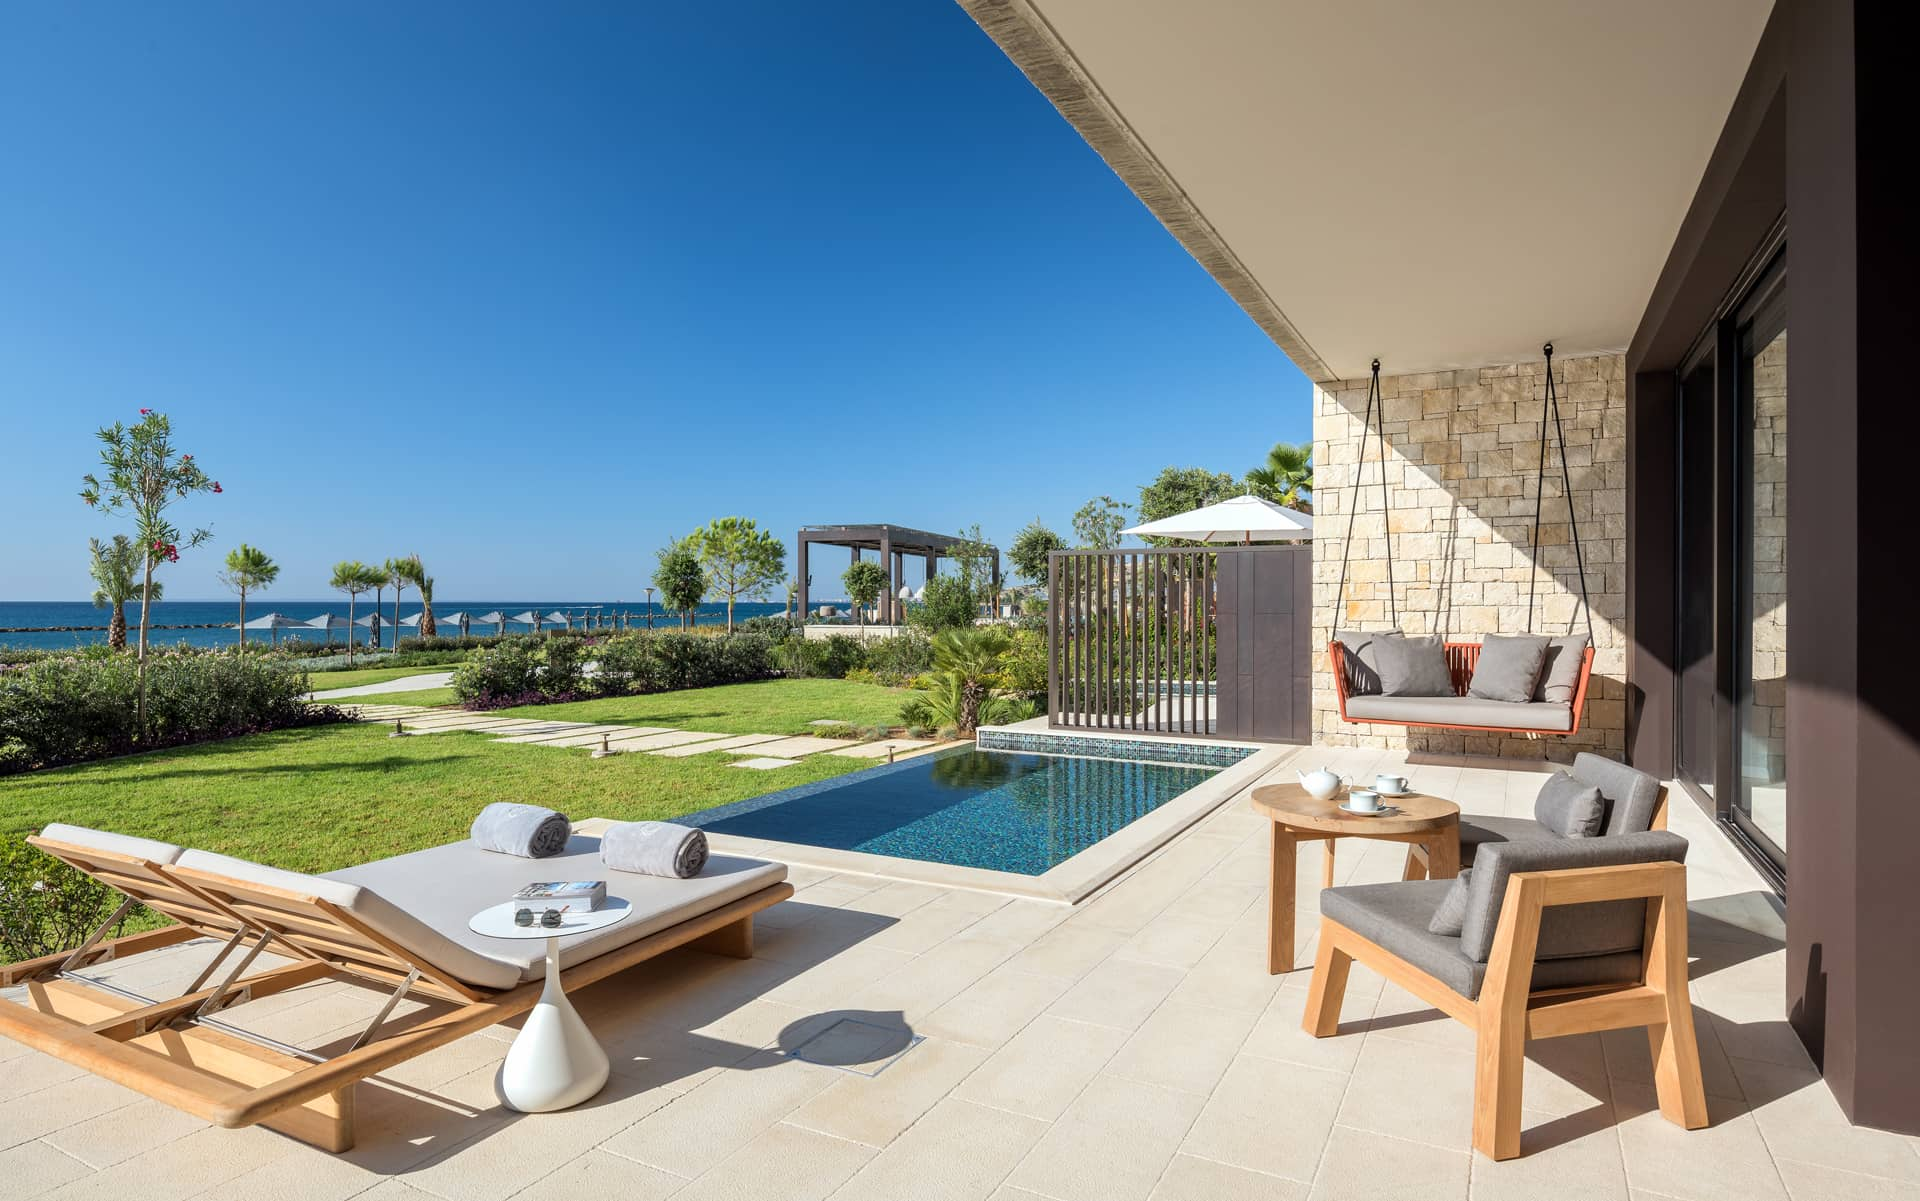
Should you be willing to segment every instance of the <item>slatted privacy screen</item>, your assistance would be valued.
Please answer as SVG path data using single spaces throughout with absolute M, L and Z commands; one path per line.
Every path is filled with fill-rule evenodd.
M 1060 728 L 1304 742 L 1310 725 L 1307 702 L 1310 551 L 1303 547 L 1199 547 L 1057 552 L 1050 557 L 1049 652 L 1049 725 Z

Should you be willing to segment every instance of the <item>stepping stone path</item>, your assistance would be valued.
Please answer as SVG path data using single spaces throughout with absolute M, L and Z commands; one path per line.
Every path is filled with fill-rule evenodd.
M 491 713 L 405 705 L 353 705 L 360 721 L 375 724 L 399 724 L 410 737 L 462 731 L 491 735 L 494 742 L 597 751 L 604 743 L 610 750 L 682 758 L 709 753 L 730 753 L 739 756 L 731 765 L 761 771 L 796 765 L 805 756 L 823 753 L 852 758 L 878 760 L 930 746 L 929 739 L 889 739 L 866 743 L 824 737 L 765 734 L 728 735 L 723 733 L 512 717 Z M 815 726 L 844 724 L 825 719 L 808 723 Z

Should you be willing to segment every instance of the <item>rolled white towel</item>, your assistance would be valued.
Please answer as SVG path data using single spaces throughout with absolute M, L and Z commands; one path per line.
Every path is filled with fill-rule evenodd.
M 471 841 L 485 850 L 528 858 L 544 858 L 560 854 L 565 850 L 571 834 L 570 819 L 557 811 L 529 804 L 498 802 L 487 805 L 476 818 L 470 832 Z
M 604 864 L 611 870 L 666 877 L 689 878 L 697 876 L 706 864 L 709 854 L 708 843 L 703 830 L 670 823 L 648 821 L 614 824 L 601 835 L 601 851 Z

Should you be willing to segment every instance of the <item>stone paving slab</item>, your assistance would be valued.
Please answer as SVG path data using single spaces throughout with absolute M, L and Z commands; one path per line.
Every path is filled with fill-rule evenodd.
M 636 727 L 634 736 L 612 739 L 611 744 L 614 749 L 622 751 L 648 751 L 660 748 L 717 740 L 726 736 L 722 733 L 672 730 L 649 734 L 638 733 Z
M 845 740 L 824 738 L 812 736 L 798 736 L 760 745 L 754 748 L 756 753 L 772 757 L 793 758 L 843 748 L 850 744 Z
M 672 731 L 665 728 L 651 727 L 616 727 L 594 727 L 589 730 L 576 732 L 563 737 L 548 739 L 542 745 L 561 747 L 581 747 L 598 748 L 603 737 L 607 739 L 610 745 L 617 745 L 619 739 L 637 736 L 651 736 Z
M 597 743 L 599 735 L 626 732 L 630 727 L 614 725 L 579 723 L 556 723 L 556 729 L 539 732 L 533 732 L 501 738 L 495 741 L 547 745 L 558 745 L 570 738 L 592 736 Z
M 759 770 L 770 770 L 797 765 L 800 760 L 771 757 L 756 757 L 736 761 L 729 766 Z
M 890 751 L 899 753 L 932 745 L 932 740 L 914 739 L 885 739 L 827 752 L 835 756 L 862 759 L 885 759 Z
M 776 735 L 749 734 L 718 739 L 714 741 L 689 744 L 655 750 L 648 753 L 664 757 L 677 758 L 777 741 L 783 737 Z

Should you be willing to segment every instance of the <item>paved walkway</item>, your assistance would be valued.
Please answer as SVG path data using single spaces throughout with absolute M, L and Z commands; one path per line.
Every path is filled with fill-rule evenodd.
M 350 687 L 316 691 L 308 694 L 306 700 L 325 701 L 369 695 L 379 695 L 404 692 L 422 691 L 450 686 L 453 672 L 443 671 L 404 677 L 384 682 Z
M 381 704 L 357 706 L 361 721 L 384 724 L 398 723 L 410 736 L 459 731 L 488 734 L 497 742 L 599 751 L 602 747 L 616 753 L 647 753 L 676 759 L 715 751 L 737 756 L 733 766 L 763 771 L 796 765 L 805 756 L 820 754 L 877 760 L 931 747 L 931 740 L 901 738 L 862 742 L 813 736 L 763 734 L 729 735 L 723 733 L 513 717 L 437 707 Z M 385 685 L 373 685 L 371 690 L 390 691 Z

